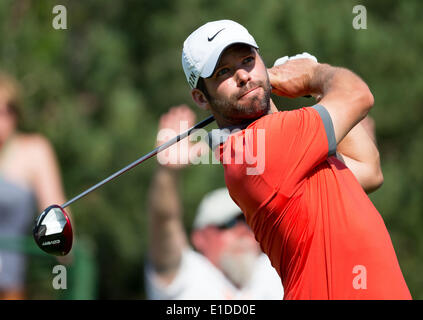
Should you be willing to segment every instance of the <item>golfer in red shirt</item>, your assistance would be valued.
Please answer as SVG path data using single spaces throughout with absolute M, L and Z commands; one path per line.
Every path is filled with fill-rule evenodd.
M 200 107 L 210 110 L 222 130 L 214 133 L 212 141 L 224 167 L 226 183 L 231 196 L 242 210 L 258 241 L 282 279 L 286 299 L 412 299 L 401 271 L 389 234 L 379 213 L 365 193 L 379 188 L 383 180 L 377 148 L 360 123 L 373 105 L 373 97 L 365 82 L 349 70 L 318 63 L 311 59 L 294 59 L 268 70 L 259 54 L 256 42 L 244 27 L 230 20 L 222 20 L 205 24 L 190 35 L 184 43 L 182 62 L 194 101 Z M 270 97 L 272 90 L 275 94 L 294 98 L 311 94 L 319 101 L 316 105 L 291 111 L 279 112 Z

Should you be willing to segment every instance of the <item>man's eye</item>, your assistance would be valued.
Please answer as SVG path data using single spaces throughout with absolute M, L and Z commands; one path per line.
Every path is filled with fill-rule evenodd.
M 254 57 L 250 56 L 250 57 L 245 58 L 243 62 L 246 63 L 248 63 L 254 60 Z
M 222 68 L 224 69 L 220 69 L 216 74 L 217 77 L 221 76 L 227 73 L 228 71 L 229 73 L 229 68 Z

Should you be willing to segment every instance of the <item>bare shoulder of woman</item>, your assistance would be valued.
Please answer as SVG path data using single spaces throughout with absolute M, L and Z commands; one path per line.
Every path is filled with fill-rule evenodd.
M 27 151 L 36 152 L 32 155 L 37 156 L 38 156 L 43 153 L 48 152 L 52 152 L 53 149 L 51 143 L 44 135 L 36 133 L 26 133 L 24 134 L 20 134 L 17 138 L 17 143 L 18 143 L 23 147 L 28 148 Z
M 21 143 L 25 148 L 28 155 L 28 160 L 27 165 L 30 183 L 36 194 L 40 209 L 41 210 L 49 205 L 53 203 L 64 203 L 64 194 L 61 179 L 60 170 L 52 143 L 47 138 L 40 134 L 27 134 L 20 137 L 22 138 Z
M 55 155 L 53 147 L 49 140 L 45 136 L 38 134 L 31 133 L 29 134 L 21 134 L 16 137 L 16 152 L 18 156 L 25 158 L 26 165 L 25 166 L 33 173 L 41 168 L 55 160 Z

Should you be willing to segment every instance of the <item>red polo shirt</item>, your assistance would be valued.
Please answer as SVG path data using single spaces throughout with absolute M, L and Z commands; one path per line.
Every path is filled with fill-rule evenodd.
M 260 245 L 281 277 L 285 292 L 285 299 L 412 299 L 399 266 L 390 237 L 380 215 L 350 170 L 334 156 L 329 155 L 335 151 L 333 126 L 328 112 L 323 106 L 302 108 L 298 110 L 274 113 L 260 118 L 241 131 L 229 135 L 225 143 L 219 145 L 220 160 L 223 164 L 226 184 L 233 199 L 242 210 Z

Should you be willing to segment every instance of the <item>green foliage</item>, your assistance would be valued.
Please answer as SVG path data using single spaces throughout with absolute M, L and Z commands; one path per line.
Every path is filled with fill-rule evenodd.
M 420 0 L 359 2 L 355 1 L 257 1 L 235 0 L 88 1 L 19 1 L 5 0 L 0 2 L 0 67 L 14 74 L 22 84 L 25 110 L 24 130 L 41 132 L 51 140 L 56 150 L 68 199 L 151 150 L 154 146 L 159 116 L 173 105 L 188 103 L 194 108 L 181 65 L 181 50 L 183 41 L 194 29 L 207 21 L 228 18 L 243 23 L 256 38 L 265 61 L 270 67 L 276 58 L 306 51 L 316 56 L 320 61 L 349 68 L 361 76 L 371 86 L 376 102 L 371 115 L 375 119 L 385 181 L 383 187 L 370 197 L 384 218 L 413 298 L 423 299 L 423 278 L 419 275 L 423 265 L 423 228 L 422 207 L 423 174 L 420 166 L 423 155 L 423 81 L 421 63 L 423 52 L 423 4 Z M 94 244 L 99 272 L 98 298 L 144 298 L 142 271 L 147 247 L 146 195 L 156 164 L 154 159 L 106 186 L 71 207 L 77 226 L 77 234 L 90 238 Z M 197 204 L 206 192 L 224 185 L 222 168 L 218 165 L 191 166 L 182 173 L 181 188 L 186 225 L 189 232 Z M 51 24 L 53 18 L 52 9 L 55 4 L 66 5 L 68 30 L 54 30 Z M 352 7 L 363 3 L 367 9 L 367 30 L 354 30 Z M 275 98 L 277 105 L 288 109 L 311 103 L 305 99 L 294 100 Z M 205 112 L 195 109 L 199 120 L 207 116 Z

